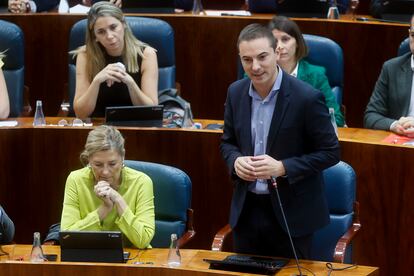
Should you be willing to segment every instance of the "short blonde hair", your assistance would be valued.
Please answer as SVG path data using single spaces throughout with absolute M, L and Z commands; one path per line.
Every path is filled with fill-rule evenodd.
M 112 150 L 116 150 L 124 160 L 125 155 L 124 140 L 122 135 L 116 128 L 112 126 L 102 125 L 89 132 L 85 146 L 83 151 L 80 155 L 80 159 L 83 165 L 87 165 L 89 163 L 89 159 L 94 153 L 102 151 Z

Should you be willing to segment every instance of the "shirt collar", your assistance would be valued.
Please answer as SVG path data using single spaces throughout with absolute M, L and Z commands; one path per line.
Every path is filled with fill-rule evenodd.
M 290 75 L 296 78 L 297 78 L 298 72 L 298 70 L 299 62 L 297 62 L 295 67 L 293 71 L 292 70 L 292 74 L 291 72 Z
M 414 55 L 411 55 L 411 68 L 413 72 L 414 70 Z
M 253 86 L 252 81 L 250 81 L 249 92 L 249 96 L 253 98 L 254 99 L 256 99 L 267 102 L 268 101 L 279 91 L 281 84 L 283 76 L 283 70 L 277 64 L 278 73 L 277 77 L 272 87 L 270 92 L 266 97 L 265 99 L 261 99 L 261 98 L 256 91 Z

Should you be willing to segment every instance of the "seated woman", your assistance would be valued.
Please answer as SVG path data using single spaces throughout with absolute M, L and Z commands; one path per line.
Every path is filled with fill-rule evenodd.
M 156 51 L 152 48 L 134 37 L 120 9 L 109 2 L 98 2 L 92 6 L 88 14 L 86 36 L 86 44 L 75 51 L 77 55 L 76 68 L 76 90 L 74 100 L 74 109 L 76 116 L 80 118 L 104 116 L 106 106 L 153 105 L 158 104 L 158 68 Z
M 14 237 L 15 229 L 14 224 L 10 218 L 9 218 L 4 209 L 0 205 L 0 244 L 3 244 L 12 242 Z
M 345 124 L 344 119 L 328 81 L 324 67 L 313 65 L 302 59 L 307 55 L 308 50 L 301 32 L 297 24 L 294 22 L 283 16 L 274 16 L 269 23 L 269 27 L 272 31 L 277 43 L 277 49 L 280 55 L 278 63 L 284 71 L 311 85 L 315 88 L 321 91 L 324 95 L 326 104 L 328 108 L 333 108 L 335 113 L 336 124 L 341 127 Z
M 4 119 L 8 117 L 9 115 L 10 110 L 8 93 L 6 84 L 4 76 L 2 69 L 3 63 L 2 58 L 3 60 L 4 56 L 1 52 L 0 55 L 0 119 Z
M 124 238 L 125 246 L 132 246 L 143 249 L 149 247 L 155 231 L 155 221 L 153 188 L 151 179 L 143 173 L 124 166 L 123 162 L 125 154 L 124 139 L 118 130 L 113 127 L 104 125 L 96 128 L 89 133 L 84 150 L 81 154 L 80 158 L 85 167 L 81 169 L 71 172 L 67 179 L 61 221 L 61 230 L 108 231 L 122 231 Z

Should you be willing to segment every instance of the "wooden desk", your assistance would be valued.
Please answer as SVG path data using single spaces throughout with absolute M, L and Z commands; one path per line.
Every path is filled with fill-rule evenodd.
M 103 276 L 122 275 L 127 276 L 147 275 L 151 276 L 155 275 L 182 276 L 225 275 L 256 275 L 251 274 L 221 271 L 208 269 L 208 263 L 204 262 L 203 259 L 215 259 L 219 260 L 230 254 L 225 252 L 217 252 L 202 250 L 181 250 L 182 262 L 181 266 L 177 268 L 169 268 L 166 266 L 167 260 L 168 249 L 150 249 L 145 251 L 131 250 L 131 256 L 139 256 L 134 260 L 130 261 L 126 264 L 92 263 L 83 263 L 49 262 L 38 264 L 32 263 L 25 261 L 7 261 L 5 256 L 0 263 L 0 275 L 5 276 L 28 275 L 40 275 L 44 276 L 51 275 L 69 276 L 98 275 Z M 379 275 L 379 268 L 364 266 L 359 266 L 355 268 L 340 272 L 334 272 L 334 275 Z M 311 270 L 317 275 L 326 275 L 327 271 L 325 263 L 321 262 L 307 261 L 300 260 L 301 266 Z M 27 259 L 30 253 L 31 245 L 16 245 L 14 249 L 15 255 L 19 255 Z M 297 271 L 294 260 L 291 260 L 287 266 L 291 268 L 284 268 L 276 275 L 291 275 Z M 57 246 L 43 246 L 45 254 L 55 254 L 60 255 L 60 248 Z M 137 265 L 132 263 L 137 261 L 144 262 L 151 262 L 154 264 Z M 333 264 L 338 268 L 346 266 L 342 264 Z M 12 246 L 4 246 L 6 253 Z
M 227 88 L 237 77 L 237 56 L 236 41 L 239 33 L 244 26 L 256 22 L 266 24 L 273 15 L 263 14 L 245 17 L 226 16 L 222 17 L 204 16 L 195 16 L 187 14 L 161 14 L 143 15 L 162 19 L 171 24 L 175 31 L 177 80 L 182 85 L 182 96 L 191 103 L 194 115 L 199 118 L 223 119 L 225 101 Z M 399 44 L 407 35 L 408 25 L 370 22 L 361 22 L 345 20 L 307 19 L 295 19 L 304 33 L 326 36 L 336 41 L 344 50 L 345 77 L 343 102 L 347 107 L 347 124 L 353 127 L 362 127 L 363 113 L 381 69 L 382 63 L 396 55 Z M 62 15 L 50 13 L 48 14 L 1 14 L 0 18 L 15 23 L 21 27 L 24 33 L 26 45 L 25 52 L 25 81 L 30 89 L 30 101 L 33 108 L 36 100 L 43 100 L 45 115 L 55 116 L 67 91 L 67 59 L 69 32 L 72 25 L 86 16 L 72 14 Z
M 414 148 L 385 144 L 380 142 L 389 132 L 347 128 L 339 131 L 342 151 L 342 160 L 346 161 L 355 169 L 357 176 L 357 198 L 361 205 L 361 215 L 362 229 L 355 242 L 353 254 L 355 263 L 380 267 L 382 275 L 410 275 L 414 268 L 412 260 L 414 249 L 411 245 L 414 241 L 414 201 L 410 199 L 414 193 L 412 162 L 414 155 Z M 32 118 L 22 119 L 18 128 L 0 128 L 0 201 L 16 224 L 16 243 L 32 243 L 32 232 L 39 231 L 45 236 L 49 225 L 60 220 L 65 180 L 70 171 L 81 168 L 78 156 L 83 148 L 88 133 L 91 128 L 75 127 L 45 127 L 35 128 L 31 126 Z M 194 240 L 188 245 L 192 248 L 209 249 L 214 235 L 221 227 L 227 223 L 232 189 L 225 164 L 219 153 L 221 131 L 138 128 L 119 128 L 126 140 L 126 158 L 168 164 L 184 170 L 190 177 L 193 183 L 192 198 L 192 206 L 195 211 L 194 227 L 197 232 Z M 58 119 L 47 118 L 48 123 L 57 123 Z

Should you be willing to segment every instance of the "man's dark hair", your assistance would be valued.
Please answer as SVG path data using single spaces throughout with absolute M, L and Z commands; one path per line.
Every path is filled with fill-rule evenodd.
M 271 47 L 276 50 L 276 42 L 274 37 L 272 33 L 267 27 L 257 23 L 255 23 L 247 26 L 240 32 L 237 43 L 237 47 L 239 50 L 239 46 L 241 42 L 245 41 L 249 41 L 262 38 L 267 38 L 270 43 Z

